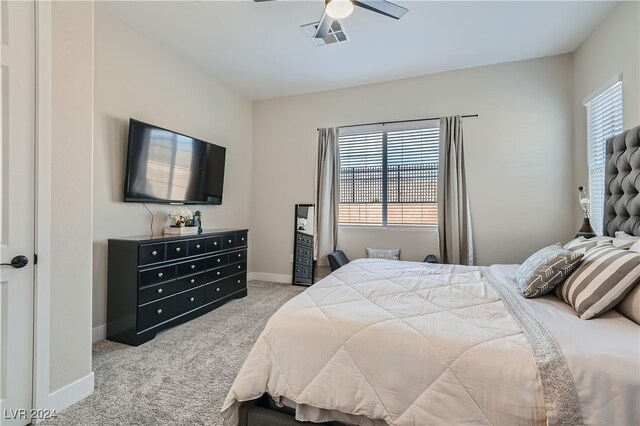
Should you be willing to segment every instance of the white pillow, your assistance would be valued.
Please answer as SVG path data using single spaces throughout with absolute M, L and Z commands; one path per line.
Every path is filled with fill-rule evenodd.
M 640 325 L 640 285 L 636 284 L 636 285 L 630 293 L 626 295 L 624 299 L 616 306 L 616 309 L 628 318 L 636 323 Z
M 622 249 L 630 249 L 636 242 L 640 241 L 640 237 L 634 236 L 628 234 L 623 231 L 616 231 L 614 240 L 613 238 L 613 243 L 614 247 Z
M 366 249 L 368 258 L 382 259 L 391 260 L 399 260 L 400 253 L 400 249 L 379 249 L 371 248 L 367 247 Z

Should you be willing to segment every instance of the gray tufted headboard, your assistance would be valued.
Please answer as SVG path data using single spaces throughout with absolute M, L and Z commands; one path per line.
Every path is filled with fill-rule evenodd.
M 622 132 L 609 139 L 606 145 L 605 188 L 605 199 L 603 233 L 608 236 L 614 236 L 616 231 L 623 231 L 631 235 L 640 236 L 640 126 Z

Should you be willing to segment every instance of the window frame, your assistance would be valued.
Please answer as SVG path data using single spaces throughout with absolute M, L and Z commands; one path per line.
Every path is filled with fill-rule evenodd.
M 386 230 L 405 230 L 409 231 L 435 229 L 438 227 L 438 222 L 423 225 L 415 224 L 404 225 L 398 224 L 388 224 L 388 190 L 387 186 L 388 182 L 388 132 L 406 131 L 426 129 L 438 129 L 438 136 L 440 131 L 440 123 L 439 119 L 433 119 L 429 120 L 415 120 L 403 122 L 381 123 L 353 126 L 348 126 L 339 128 L 338 146 L 340 143 L 340 136 L 362 135 L 370 133 L 382 133 L 382 139 L 382 222 L 378 224 L 357 224 L 353 223 L 341 224 L 338 216 L 338 227 L 345 229 L 361 230 L 365 229 Z M 437 211 L 439 202 L 437 198 L 435 203 Z M 340 179 L 338 185 L 338 190 L 340 193 Z M 438 156 L 440 148 L 438 142 Z M 342 167 L 341 165 L 339 174 L 341 174 Z M 339 200 L 338 205 L 342 204 Z
M 587 152 L 588 188 L 590 199 L 598 201 L 595 203 L 591 203 L 589 215 L 591 219 L 591 224 L 598 235 L 603 235 L 604 227 L 604 201 L 606 190 L 606 179 L 605 175 L 606 161 L 606 140 L 618 133 L 624 130 L 624 93 L 623 88 L 622 75 L 618 74 L 586 98 L 583 103 L 586 111 Z M 610 134 L 604 134 L 595 140 L 593 138 L 594 129 L 592 129 L 593 122 L 596 117 L 594 111 L 603 107 L 598 101 L 611 102 L 619 103 L 619 116 L 620 122 L 619 126 L 614 128 Z M 594 172 L 602 174 L 603 184 L 601 188 L 595 188 L 593 180 Z M 596 149 L 595 144 L 602 144 L 600 155 L 602 159 L 601 161 L 593 157 L 593 151 Z M 612 114 L 611 119 L 618 119 L 618 114 Z M 597 213 L 594 209 L 598 208 Z

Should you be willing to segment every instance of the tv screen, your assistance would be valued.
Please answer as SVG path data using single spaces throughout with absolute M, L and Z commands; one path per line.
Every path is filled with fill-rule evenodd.
M 124 201 L 131 202 L 179 203 L 190 204 L 222 204 L 226 148 L 136 120 L 130 119 L 127 163 L 124 187 Z

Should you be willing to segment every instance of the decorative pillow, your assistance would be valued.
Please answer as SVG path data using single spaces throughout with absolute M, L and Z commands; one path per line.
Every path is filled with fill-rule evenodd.
M 557 295 L 576 310 L 581 319 L 590 319 L 606 312 L 618 304 L 640 279 L 640 253 L 632 252 L 614 247 L 612 243 L 606 243 L 589 250 L 585 255 L 581 264 L 565 281 L 556 291 Z
M 636 242 L 640 241 L 640 237 L 630 235 L 622 231 L 617 231 L 613 240 L 613 246 L 622 249 L 630 249 Z
M 636 285 L 626 297 L 617 305 L 616 309 L 628 318 L 636 323 L 640 325 L 640 285 L 636 284 Z
M 391 260 L 399 260 L 400 253 L 400 249 L 379 249 L 371 248 L 367 247 L 366 249 L 368 258 L 382 259 Z
M 613 241 L 612 237 L 607 237 L 599 236 L 588 239 L 581 236 L 571 241 L 564 245 L 564 248 L 570 250 L 579 252 L 584 253 L 600 244 Z
M 564 249 L 560 243 L 544 248 L 531 255 L 520 267 L 516 273 L 516 280 L 523 295 L 528 298 L 538 297 L 552 290 L 575 269 L 584 255 L 583 253 Z

